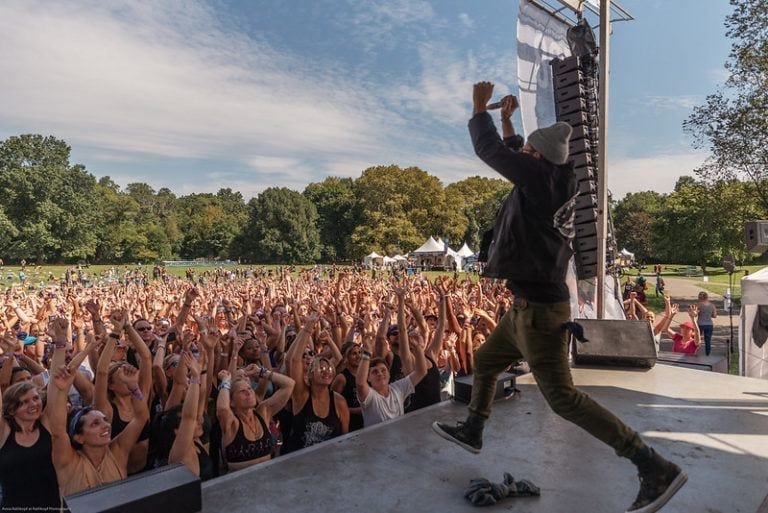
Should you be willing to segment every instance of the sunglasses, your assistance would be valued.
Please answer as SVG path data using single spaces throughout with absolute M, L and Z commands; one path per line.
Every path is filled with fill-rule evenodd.
M 135 328 L 137 332 L 138 331 L 140 332 L 151 331 L 152 329 L 152 327 L 147 326 L 145 327 L 139 327 Z
M 303 355 L 305 357 L 313 358 L 316 354 L 315 351 L 305 351 Z

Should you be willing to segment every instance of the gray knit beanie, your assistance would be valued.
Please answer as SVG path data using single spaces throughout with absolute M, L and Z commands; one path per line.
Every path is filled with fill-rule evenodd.
M 564 122 L 558 122 L 548 127 L 538 129 L 532 132 L 528 137 L 528 143 L 547 160 L 555 164 L 559 165 L 563 164 L 567 161 L 569 153 L 569 141 L 572 131 L 571 126 Z

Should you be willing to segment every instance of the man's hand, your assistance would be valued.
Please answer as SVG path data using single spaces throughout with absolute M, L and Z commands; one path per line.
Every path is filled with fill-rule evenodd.
M 508 95 L 501 99 L 501 119 L 506 120 L 510 119 L 515 110 L 519 107 L 519 103 L 515 95 Z
M 484 81 L 474 84 L 473 89 L 473 111 L 475 114 L 487 111 L 486 107 L 493 93 L 494 83 Z

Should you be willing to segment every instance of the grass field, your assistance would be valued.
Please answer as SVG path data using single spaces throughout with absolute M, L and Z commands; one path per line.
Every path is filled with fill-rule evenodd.
M 58 281 L 62 278 L 67 269 L 73 267 L 65 265 L 46 265 L 39 267 L 28 265 L 26 269 L 27 284 L 37 287 L 43 286 L 48 283 L 51 275 Z M 127 270 L 143 269 L 151 278 L 152 265 L 147 266 L 127 265 L 91 265 L 84 269 L 88 276 L 91 284 L 97 283 L 101 280 L 105 279 L 110 269 L 116 269 L 119 277 Z M 13 285 L 19 283 L 18 273 L 22 268 L 17 265 L 0 268 L 0 289 L 4 290 Z M 188 266 L 169 266 L 165 268 L 171 275 L 184 278 Z M 190 266 L 198 276 L 207 271 L 214 271 L 217 266 Z M 433 271 L 423 273 L 431 280 L 439 276 L 453 276 L 453 272 Z M 461 279 L 470 278 L 474 283 L 478 278 L 477 274 L 468 273 L 461 271 L 459 275 Z M 254 269 L 263 267 L 274 270 L 285 266 L 275 265 L 253 265 Z M 313 264 L 295 266 L 297 271 L 292 274 L 297 276 L 300 269 L 312 268 Z M 229 266 L 226 268 L 235 268 L 235 266 Z M 252 267 L 247 265 L 242 267 Z

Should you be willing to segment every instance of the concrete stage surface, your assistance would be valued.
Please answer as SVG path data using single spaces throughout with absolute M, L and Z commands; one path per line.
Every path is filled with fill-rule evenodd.
M 623 513 L 636 497 L 638 482 L 634 466 L 582 430 L 551 413 L 529 374 L 518 379 L 519 397 L 495 403 L 492 418 L 486 425 L 483 452 L 475 456 L 433 434 L 430 425 L 434 420 L 451 421 L 465 417 L 465 404 L 445 402 L 401 418 L 203 484 L 203 511 L 239 512 L 420 512 L 513 511 L 517 513 Z M 688 473 L 689 481 L 664 509 L 664 513 L 756 513 L 768 492 L 768 381 L 660 365 L 648 370 L 573 368 L 575 384 L 618 415 L 663 455 L 675 461 Z M 462 496 L 471 478 L 483 477 L 498 483 L 506 470 L 517 479 L 529 479 L 542 489 L 541 497 L 508 499 L 492 507 L 474 509 Z

